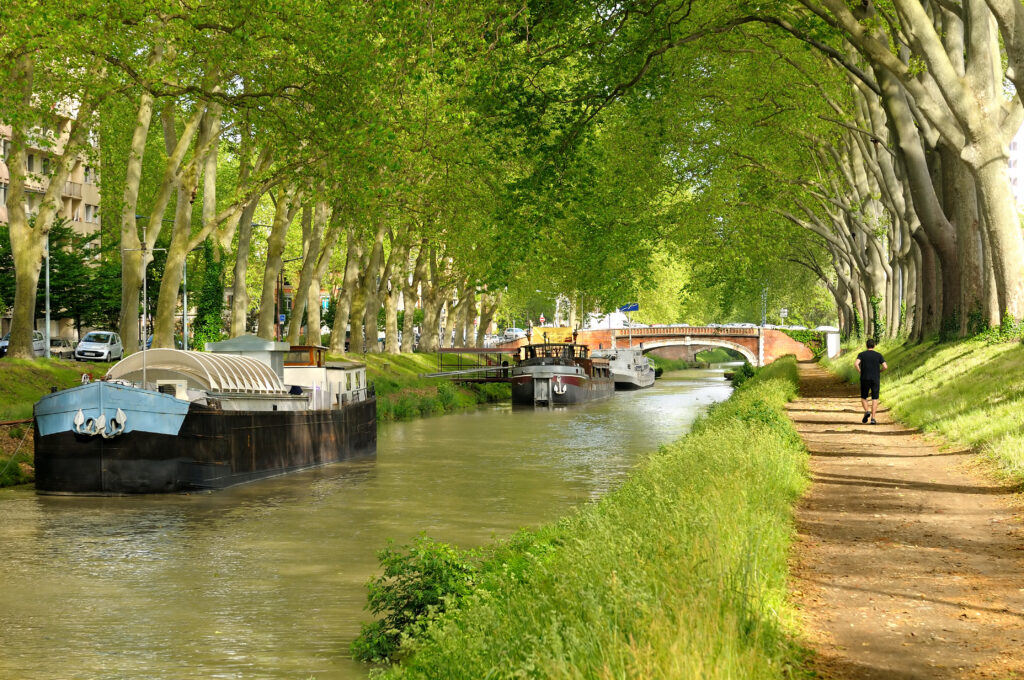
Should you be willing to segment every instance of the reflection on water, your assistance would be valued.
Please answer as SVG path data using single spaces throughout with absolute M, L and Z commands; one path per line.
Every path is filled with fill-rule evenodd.
M 640 457 L 681 435 L 704 406 L 727 397 L 730 390 L 719 369 L 670 373 L 646 391 L 621 393 L 601 402 L 551 411 L 496 406 L 467 413 L 381 426 L 376 460 L 337 465 L 212 493 L 136 498 L 82 498 L 39 496 L 24 490 L 0 490 L 0 623 L 4 652 L 0 657 L 0 678 L 362 678 L 367 668 L 348 659 L 347 646 L 365 619 L 365 582 L 377 569 L 375 554 L 390 537 L 402 544 L 420 532 L 467 547 L 557 518 L 575 505 L 599 497 L 620 482 Z

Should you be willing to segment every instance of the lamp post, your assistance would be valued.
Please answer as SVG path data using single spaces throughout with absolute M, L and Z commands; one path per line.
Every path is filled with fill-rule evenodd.
M 283 307 L 283 302 L 281 298 L 283 294 L 284 276 L 284 265 L 289 262 L 297 261 L 304 259 L 301 257 L 282 259 L 281 268 L 278 273 L 277 286 L 275 297 L 275 325 L 277 329 L 277 340 L 281 342 L 283 333 L 283 324 L 281 321 L 281 314 Z
M 141 251 L 142 255 L 143 302 L 142 325 L 142 343 L 143 363 L 143 377 L 142 386 L 145 390 L 147 379 L 147 364 L 146 359 L 148 323 L 148 303 L 147 280 L 146 272 L 149 262 L 147 254 L 157 251 L 165 251 L 165 248 L 148 248 L 146 232 L 146 226 L 144 223 L 143 228 L 143 235 L 140 248 L 136 249 L 122 249 L 122 252 Z
M 51 312 L 50 305 L 50 246 L 49 235 L 47 232 L 45 246 L 45 286 L 46 290 L 45 297 L 45 356 L 47 359 L 51 358 L 50 337 L 50 325 L 51 321 L 50 316 Z
M 183 302 L 183 316 L 182 320 L 183 324 L 183 350 L 188 351 L 188 313 L 187 290 L 187 262 L 188 252 L 183 259 L 183 290 L 182 294 Z

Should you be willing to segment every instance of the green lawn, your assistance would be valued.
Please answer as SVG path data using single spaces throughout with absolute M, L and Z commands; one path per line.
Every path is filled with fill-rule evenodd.
M 878 348 L 886 358 L 889 368 L 882 376 L 882 401 L 901 421 L 926 431 L 939 433 L 951 443 L 973 447 L 995 463 L 998 468 L 1015 479 L 1024 482 L 1024 348 L 1019 342 L 997 343 L 975 339 L 952 343 L 929 342 L 913 345 L 894 342 L 884 343 Z M 851 381 L 858 380 L 853 364 L 859 347 L 826 364 Z
M 0 421 L 31 418 L 33 404 L 53 387 L 64 389 L 80 383 L 82 373 L 88 373 L 97 378 L 105 374 L 112 364 L 108 363 L 78 363 L 73 361 L 41 358 L 33 360 L 5 358 L 0 359 Z

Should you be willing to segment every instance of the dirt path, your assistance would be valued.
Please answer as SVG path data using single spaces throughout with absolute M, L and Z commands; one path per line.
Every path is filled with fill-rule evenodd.
M 818 656 L 818 671 L 826 678 L 901 680 L 915 678 L 1024 678 L 1024 525 L 1013 507 L 1015 491 L 968 469 L 969 454 L 939 450 L 918 432 L 890 419 L 884 410 L 876 426 L 860 424 L 861 410 L 856 390 L 815 364 L 800 364 L 802 398 L 790 404 L 789 414 L 811 453 L 812 485 L 797 511 L 798 537 L 793 567 L 792 593 Z

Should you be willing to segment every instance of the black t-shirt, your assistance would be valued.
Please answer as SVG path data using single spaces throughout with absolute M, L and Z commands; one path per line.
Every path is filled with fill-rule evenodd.
M 860 353 L 857 358 L 860 362 L 860 374 L 862 380 L 871 380 L 880 381 L 881 366 L 885 362 L 884 358 L 879 352 L 872 350 L 867 350 Z

